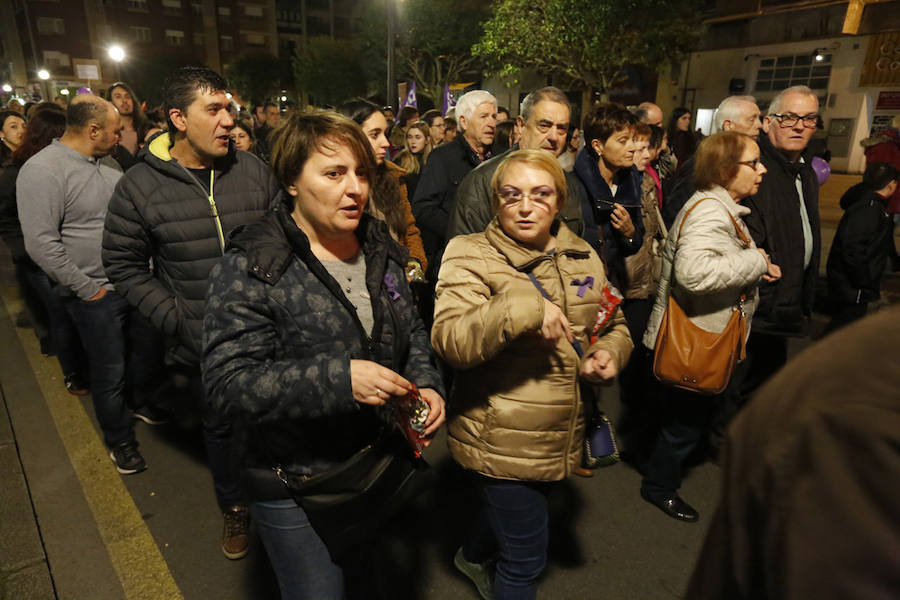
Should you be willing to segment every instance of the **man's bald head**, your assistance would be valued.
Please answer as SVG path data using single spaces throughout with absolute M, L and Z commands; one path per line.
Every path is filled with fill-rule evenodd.
M 118 143 L 121 126 L 121 119 L 115 107 L 111 102 L 90 94 L 77 95 L 69 105 L 66 114 L 66 129 L 65 138 L 75 140 L 82 152 L 91 156 L 100 157 L 110 154 Z
M 82 94 L 76 96 L 70 103 L 67 109 L 66 118 L 67 129 L 79 131 L 93 124 L 101 128 L 105 127 L 107 120 L 110 116 L 110 112 L 115 110 L 114 106 L 109 102 L 97 96 L 89 94 Z
M 638 117 L 640 121 L 646 124 L 661 127 L 663 120 L 663 113 L 659 106 L 651 102 L 643 102 L 638 107 L 635 113 Z

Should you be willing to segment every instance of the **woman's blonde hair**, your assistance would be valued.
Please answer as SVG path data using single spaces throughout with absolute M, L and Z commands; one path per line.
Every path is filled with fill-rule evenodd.
M 418 173 L 427 160 L 432 148 L 430 133 L 430 129 L 425 121 L 416 121 L 409 126 L 404 137 L 404 150 L 399 153 L 393 161 L 403 168 L 408 174 L 413 173 Z M 409 132 L 414 129 L 419 130 L 425 137 L 426 143 L 421 155 L 421 160 L 412 152 L 409 146 L 408 137 Z
M 567 189 L 564 171 L 555 157 L 545 150 L 535 149 L 524 149 L 512 152 L 500 163 L 491 180 L 491 186 L 493 206 L 495 213 L 499 211 L 500 206 L 499 189 L 505 172 L 511 164 L 518 163 L 547 172 L 552 176 L 557 196 L 557 210 L 563 210 L 567 197 Z

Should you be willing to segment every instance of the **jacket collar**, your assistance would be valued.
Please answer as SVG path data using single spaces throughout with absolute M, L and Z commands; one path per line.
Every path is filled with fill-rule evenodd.
M 530 270 L 538 262 L 548 258 L 547 254 L 538 250 L 526 247 L 512 238 L 501 228 L 497 217 L 495 216 L 486 229 L 485 236 L 488 242 L 501 253 L 514 268 L 520 271 Z M 571 256 L 588 257 L 590 253 L 590 246 L 568 229 L 565 224 L 557 220 L 552 226 L 556 231 L 556 253 Z
M 735 219 L 740 219 L 751 212 L 749 208 L 741 204 L 736 203 L 728 191 L 720 186 L 716 185 L 709 190 L 697 191 L 696 196 L 703 198 L 713 198 L 719 201 L 729 212 Z
M 259 221 L 235 228 L 229 236 L 228 247 L 242 250 L 247 254 L 249 274 L 274 286 L 288 268 L 294 255 L 307 264 L 320 263 L 311 250 L 308 237 L 294 222 L 284 201 L 286 192 L 282 191 L 276 206 Z M 386 223 L 364 213 L 355 232 L 365 256 L 373 255 L 384 248 L 389 259 L 404 267 L 408 258 L 404 253 L 404 249 L 391 239 Z
M 476 167 L 491 158 L 491 148 L 486 146 L 484 157 L 483 159 L 471 146 L 461 131 L 453 141 L 457 144 L 466 161 L 474 167 Z
M 801 155 L 803 162 L 791 163 L 783 153 L 776 149 L 765 132 L 761 132 L 757 140 L 761 152 L 761 156 L 766 159 L 765 164 L 768 169 L 776 168 L 785 173 L 793 180 L 799 174 L 805 177 L 805 173 L 812 173 L 807 147 Z
M 163 131 L 154 135 L 151 139 L 138 153 L 138 160 L 145 162 L 154 169 L 186 183 L 196 183 L 195 179 L 189 170 L 172 157 L 170 153 L 171 143 L 171 138 L 168 131 Z M 236 161 L 237 157 L 233 142 L 229 141 L 229 149 L 227 155 L 216 160 L 213 167 L 217 177 L 229 171 Z
M 584 147 L 576 156 L 573 170 L 584 186 L 592 203 L 600 210 L 612 211 L 612 207 L 608 202 L 614 201 L 625 206 L 640 206 L 639 180 L 634 174 L 638 171 L 633 167 L 621 170 L 614 176 L 618 186 L 617 193 L 613 196 L 611 189 L 603 178 L 597 165 L 597 160 Z

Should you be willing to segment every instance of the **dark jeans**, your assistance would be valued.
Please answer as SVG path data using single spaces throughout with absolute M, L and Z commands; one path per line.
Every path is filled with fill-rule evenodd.
M 88 367 L 83 359 L 78 331 L 69 313 L 66 309 L 64 301 L 53 289 L 53 284 L 49 277 L 38 267 L 34 264 L 22 267 L 22 274 L 24 278 L 40 299 L 46 311 L 51 339 L 64 377 L 75 375 L 85 376 Z
M 467 561 L 481 563 L 487 561 L 499 550 L 494 581 L 494 593 L 497 600 L 525 600 L 537 598 L 537 582 L 546 567 L 549 536 L 549 522 L 547 496 L 552 484 L 536 482 L 498 480 L 482 476 L 475 476 L 475 482 L 483 503 L 470 538 L 463 547 L 463 555 Z
M 189 376 L 192 397 L 199 400 L 202 413 L 203 436 L 209 467 L 213 480 L 215 493 L 220 509 L 224 511 L 233 505 L 246 505 L 246 498 L 240 483 L 240 466 L 233 438 L 233 428 L 231 420 L 217 411 L 206 399 L 200 373 L 196 371 L 187 371 L 182 368 L 182 373 Z
M 660 386 L 663 390 L 662 407 L 662 423 L 655 447 L 648 463 L 646 476 L 642 479 L 642 490 L 649 496 L 655 498 L 666 498 L 676 495 L 682 483 L 684 461 L 696 446 L 705 432 L 715 407 L 721 396 L 706 396 L 692 392 L 665 386 Z
M 344 595 L 343 570 L 332 561 L 327 548 L 311 526 L 303 510 L 292 500 L 276 500 L 265 502 L 252 502 L 250 508 L 253 521 L 264 545 L 280 588 L 282 600 L 341 600 Z
M 96 415 L 107 445 L 111 447 L 124 442 L 134 440 L 134 430 L 126 399 L 126 365 L 130 371 L 128 375 L 133 385 L 135 403 L 139 405 L 147 400 L 159 381 L 155 361 L 149 360 L 140 333 L 139 321 L 134 317 L 138 313 L 116 292 L 107 292 L 103 298 L 90 302 L 72 298 L 65 299 L 65 306 L 77 327 L 90 364 L 92 398 Z

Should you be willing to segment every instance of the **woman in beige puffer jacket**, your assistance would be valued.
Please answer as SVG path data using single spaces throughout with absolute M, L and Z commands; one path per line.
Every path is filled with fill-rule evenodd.
M 597 383 L 612 380 L 626 360 L 633 346 L 619 309 L 602 318 L 604 290 L 607 286 L 603 265 L 591 247 L 554 218 L 565 201 L 565 177 L 556 160 L 546 151 L 526 150 L 513 153 L 497 170 L 492 181 L 498 215 L 483 233 L 455 237 L 446 248 L 439 275 L 432 343 L 438 354 L 456 370 L 449 423 L 449 446 L 454 460 L 475 474 L 476 483 L 484 497 L 486 513 L 475 526 L 481 528 L 457 554 L 455 565 L 478 585 L 483 597 L 490 597 L 489 574 L 483 564 L 490 556 L 490 548 L 476 542 L 492 535 L 501 550 L 493 591 L 499 599 L 513 592 L 529 594 L 536 591 L 536 581 L 545 564 L 547 533 L 546 494 L 547 484 L 567 477 L 581 460 L 584 419 L 578 377 Z M 549 299 L 528 279 L 531 272 Z M 574 343 L 585 349 L 580 359 Z M 519 530 L 523 518 L 531 524 Z

